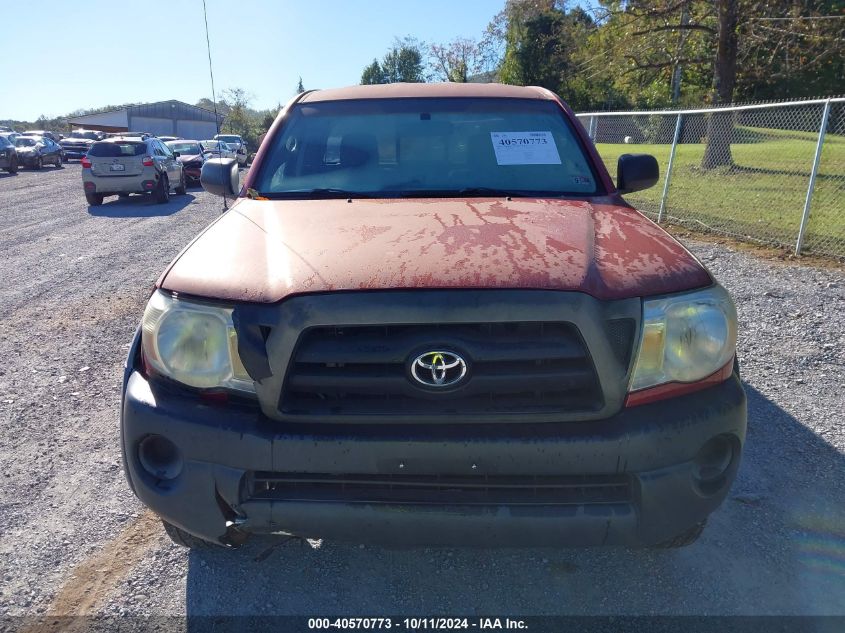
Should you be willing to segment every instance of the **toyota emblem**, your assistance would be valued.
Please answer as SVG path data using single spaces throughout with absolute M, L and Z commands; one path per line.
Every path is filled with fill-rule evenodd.
M 463 380 L 467 373 L 467 363 L 463 358 L 454 352 L 437 350 L 425 352 L 414 359 L 410 367 L 410 373 L 416 382 L 426 387 L 435 388 L 444 388 L 454 386 Z

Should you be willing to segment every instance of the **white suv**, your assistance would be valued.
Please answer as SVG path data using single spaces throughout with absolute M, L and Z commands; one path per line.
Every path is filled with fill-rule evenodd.
M 235 150 L 237 161 L 240 168 L 246 165 L 248 156 L 248 150 L 247 145 L 240 135 L 216 134 L 213 139 L 221 141 L 231 146 Z

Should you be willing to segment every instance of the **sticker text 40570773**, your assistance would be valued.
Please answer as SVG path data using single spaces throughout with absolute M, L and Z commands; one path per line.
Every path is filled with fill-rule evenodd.
M 548 131 L 534 131 L 530 132 L 491 132 L 491 140 L 498 165 L 560 165 L 561 161 L 552 133 Z

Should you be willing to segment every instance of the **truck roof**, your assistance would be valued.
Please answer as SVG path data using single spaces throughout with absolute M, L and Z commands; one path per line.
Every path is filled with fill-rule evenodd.
M 546 89 L 531 86 L 527 87 L 488 83 L 391 83 L 393 84 L 362 85 L 313 91 L 305 94 L 299 103 L 346 100 L 371 99 L 467 97 L 471 98 L 510 98 L 554 100 L 554 95 Z

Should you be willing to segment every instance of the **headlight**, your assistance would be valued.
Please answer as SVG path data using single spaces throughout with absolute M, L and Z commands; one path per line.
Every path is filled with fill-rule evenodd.
M 652 300 L 644 300 L 642 332 L 639 349 L 629 391 L 634 391 L 669 382 L 689 383 L 704 379 L 717 371 L 731 361 L 735 353 L 737 322 L 735 307 L 728 293 L 718 285 L 705 290 Z
M 254 384 L 240 360 L 237 350 L 237 337 L 232 321 L 232 310 L 175 298 L 157 289 L 147 304 L 142 321 L 142 345 L 145 359 L 156 372 L 189 386 L 197 388 L 224 388 L 254 392 Z

